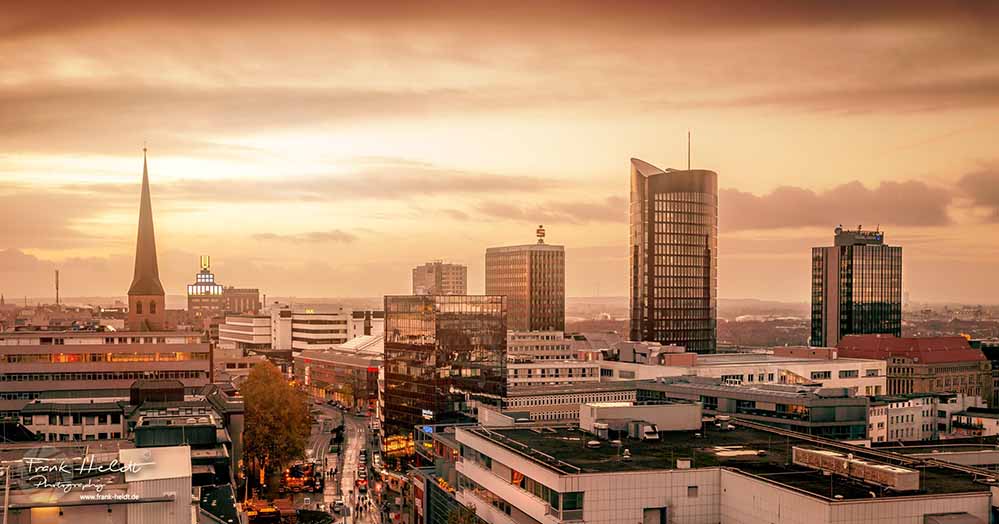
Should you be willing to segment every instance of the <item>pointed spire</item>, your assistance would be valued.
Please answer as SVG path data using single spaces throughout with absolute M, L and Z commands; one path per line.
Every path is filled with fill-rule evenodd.
M 143 147 L 143 174 L 141 190 L 139 218 L 135 258 L 134 277 L 128 292 L 129 295 L 163 295 L 164 291 L 159 278 L 151 202 L 146 155 L 146 148 Z

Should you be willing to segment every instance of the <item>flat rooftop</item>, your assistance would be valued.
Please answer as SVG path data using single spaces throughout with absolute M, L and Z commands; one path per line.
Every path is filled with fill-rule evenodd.
M 856 358 L 840 357 L 833 359 L 828 359 L 782 356 L 759 353 L 718 353 L 720 354 L 699 355 L 696 366 L 742 366 L 750 364 L 805 364 L 809 363 L 816 364 L 824 362 L 833 363 L 842 363 L 846 364 L 853 363 L 862 364 L 867 363 L 880 362 L 876 360 Z
M 916 492 L 897 492 L 860 481 L 837 476 L 829 477 L 818 470 L 791 464 L 791 451 L 793 447 L 821 448 L 825 446 L 812 441 L 740 426 L 733 430 L 721 430 L 709 425 L 698 437 L 695 432 L 678 431 L 662 433 L 660 441 L 642 441 L 625 439 L 620 447 L 603 440 L 597 449 L 587 447 L 586 443 L 597 438 L 577 427 L 558 427 L 502 429 L 470 428 L 473 433 L 514 451 L 560 474 L 628 472 L 675 469 L 675 459 L 691 459 L 691 468 L 723 467 L 736 469 L 791 488 L 806 491 L 814 495 L 829 498 L 841 494 L 845 499 L 870 498 L 872 491 L 881 497 L 990 491 L 989 485 L 975 480 L 971 474 L 941 466 L 921 466 L 921 489 Z M 866 455 L 859 449 L 856 457 L 873 462 L 898 465 L 907 458 L 900 456 L 897 462 Z M 621 459 L 624 448 L 630 452 L 631 460 Z

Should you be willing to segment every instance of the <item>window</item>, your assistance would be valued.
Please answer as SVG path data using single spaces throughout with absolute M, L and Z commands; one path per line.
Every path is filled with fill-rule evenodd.
M 831 379 L 831 371 L 812 371 L 810 377 L 812 380 Z
M 150 301 L 149 308 L 149 313 L 152 314 L 156 314 L 156 302 L 154 301 Z
M 698 486 L 688 486 L 687 489 L 687 497 L 690 498 L 696 498 L 698 495 Z
M 859 377 L 859 370 L 840 370 L 838 375 L 840 379 L 855 378 Z
M 142 303 L 141 301 L 137 301 L 136 304 L 136 314 L 140 315 L 143 314 L 142 307 Z
M 879 376 L 879 370 L 877 369 L 867 369 L 865 372 L 865 376 L 870 377 L 875 377 Z

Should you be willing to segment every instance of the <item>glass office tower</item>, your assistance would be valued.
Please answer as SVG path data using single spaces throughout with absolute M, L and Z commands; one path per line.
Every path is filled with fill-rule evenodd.
M 707 353 L 716 351 L 717 256 L 717 173 L 705 170 L 663 170 L 637 159 L 631 159 L 630 251 L 631 263 L 631 288 L 630 339 L 637 341 L 652 341 L 683 346 L 692 352 Z
M 847 334 L 889 334 L 901 337 L 902 287 L 902 247 L 884 245 L 884 235 L 881 231 L 847 230 L 836 227 L 833 247 L 817 247 L 812 249 L 812 291 L 811 346 L 834 347 Z
M 416 425 L 429 425 L 455 421 L 467 400 L 477 400 L 499 406 L 506 394 L 506 311 L 504 297 L 487 295 L 421 295 L 417 296 L 386 296 L 384 300 L 385 316 L 384 365 L 385 369 L 383 421 L 386 435 L 409 434 Z

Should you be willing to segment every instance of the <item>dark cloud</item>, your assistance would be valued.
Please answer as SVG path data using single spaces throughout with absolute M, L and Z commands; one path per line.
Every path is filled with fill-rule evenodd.
M 339 27 L 382 25 L 402 30 L 417 24 L 485 31 L 483 36 L 527 30 L 572 31 L 588 32 L 599 29 L 636 35 L 650 31 L 683 33 L 693 31 L 704 33 L 826 26 L 841 27 L 875 24 L 932 24 L 955 23 L 975 27 L 983 25 L 999 11 L 992 2 L 910 0 L 890 0 L 874 3 L 856 0 L 833 2 L 806 0 L 794 2 L 771 0 L 754 2 L 751 8 L 737 1 L 690 4 L 639 0 L 608 3 L 597 0 L 574 2 L 570 10 L 561 4 L 544 2 L 503 3 L 453 0 L 428 4 L 405 2 L 333 2 L 317 0 L 292 0 L 278 4 L 262 0 L 247 1 L 233 4 L 178 0 L 168 3 L 145 1 L 62 2 L 40 0 L 13 4 L 5 9 L 5 20 L 0 23 L 0 34 L 9 37 L 27 36 L 85 28 L 144 23 L 168 25 L 182 22 L 201 25 L 238 27 L 259 22 L 278 23 L 327 23 Z
M 999 222 L 999 168 L 993 167 L 964 175 L 958 181 L 956 185 L 971 201 L 972 205 L 986 209 L 989 214 L 989 221 Z
M 918 181 L 896 182 L 883 182 L 871 190 L 857 180 L 823 191 L 816 191 L 798 187 L 784 186 L 761 196 L 733 189 L 722 189 L 719 193 L 719 228 L 724 231 L 822 226 L 834 227 L 838 224 L 849 226 L 861 224 L 869 227 L 878 225 L 923 226 L 936 226 L 950 223 L 947 211 L 953 197 L 948 190 L 935 188 Z
M 252 235 L 252 238 L 262 241 L 277 241 L 299 243 L 350 243 L 355 241 L 359 238 L 351 233 L 337 229 L 335 230 L 289 234 L 261 233 Z
M 571 201 L 559 200 L 527 205 L 507 201 L 489 200 L 482 202 L 473 209 L 486 218 L 539 223 L 562 223 L 581 224 L 593 222 L 623 222 L 627 220 L 628 205 L 625 197 L 611 196 L 599 201 Z
M 790 90 L 776 89 L 757 95 L 707 98 L 698 100 L 672 101 L 668 99 L 655 99 L 647 102 L 652 106 L 678 108 L 701 107 L 712 107 L 716 108 L 768 106 L 786 108 L 794 107 L 814 111 L 833 111 L 860 112 L 894 110 L 905 111 L 940 110 L 999 105 L 999 76 L 974 76 L 962 78 L 926 78 L 910 81 L 901 81 L 894 79 L 876 79 L 856 85 L 840 85 L 833 88 L 818 88 Z

